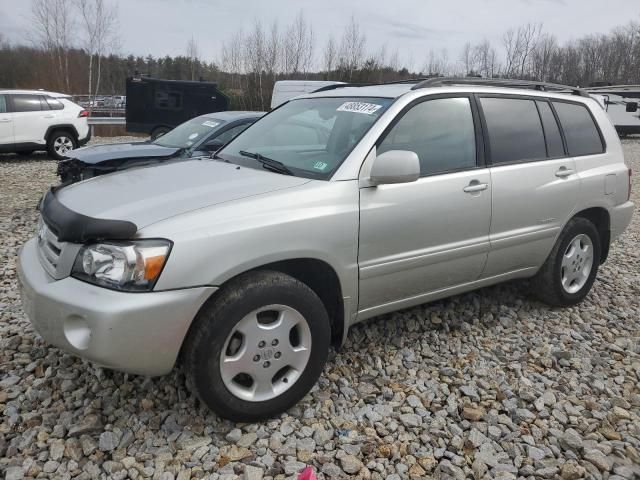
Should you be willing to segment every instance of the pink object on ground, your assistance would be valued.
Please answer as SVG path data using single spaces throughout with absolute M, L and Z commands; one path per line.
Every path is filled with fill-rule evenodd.
M 312 467 L 306 467 L 300 474 L 298 478 L 298 480 L 317 480 L 317 478 L 314 473 Z

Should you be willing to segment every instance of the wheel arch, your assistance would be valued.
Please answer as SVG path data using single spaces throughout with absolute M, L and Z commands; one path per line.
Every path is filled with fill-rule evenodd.
M 225 280 L 200 308 L 203 309 L 208 304 L 215 301 L 222 291 L 239 277 L 252 272 L 267 270 L 275 271 L 287 274 L 305 284 L 315 292 L 324 304 L 330 321 L 331 329 L 331 342 L 334 347 L 339 347 L 342 343 L 346 327 L 342 285 L 339 276 L 333 267 L 326 261 L 314 258 L 293 258 L 267 263 L 244 270 Z M 185 339 L 189 336 L 187 332 Z
M 589 220 L 596 228 L 599 234 L 601 247 L 600 264 L 603 264 L 606 260 L 608 256 L 610 243 L 610 216 L 608 210 L 603 207 L 591 207 L 582 210 L 576 213 L 572 218 L 580 217 Z
M 48 127 L 45 134 L 45 140 L 48 142 L 51 134 L 55 133 L 57 131 L 66 131 L 72 134 L 75 138 L 77 143 L 79 136 L 78 132 L 76 128 L 73 124 L 59 124 L 53 125 Z

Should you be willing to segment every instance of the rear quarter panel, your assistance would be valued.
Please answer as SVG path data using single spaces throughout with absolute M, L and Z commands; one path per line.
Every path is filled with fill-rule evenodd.
M 601 207 L 609 209 L 626 201 L 628 194 L 628 168 L 624 161 L 622 146 L 616 131 L 605 111 L 593 100 L 589 100 L 588 105 L 598 124 L 606 144 L 606 151 L 602 154 L 575 157 L 575 164 L 580 180 L 580 192 L 577 207 L 578 211 L 594 207 Z

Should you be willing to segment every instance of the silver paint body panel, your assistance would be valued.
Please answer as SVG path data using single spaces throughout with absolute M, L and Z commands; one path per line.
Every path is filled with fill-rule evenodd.
M 324 261 L 336 272 L 344 301 L 345 335 L 350 325 L 373 316 L 504 281 L 534 275 L 541 266 L 567 221 L 578 211 L 599 206 L 609 211 L 613 239 L 629 225 L 634 206 L 627 198 L 627 171 L 618 137 L 605 112 L 593 100 L 560 94 L 489 87 L 438 87 L 412 91 L 405 85 L 380 87 L 344 88 L 304 96 L 377 96 L 397 99 L 358 143 L 329 181 L 310 180 L 208 160 L 195 160 L 126 171 L 97 177 L 61 190 L 58 198 L 71 209 L 93 217 L 129 220 L 139 225 L 138 238 L 167 238 L 173 242 L 172 251 L 154 292 L 130 294 L 109 291 L 67 278 L 54 280 L 39 263 L 35 247 L 29 243 L 21 253 L 21 281 L 43 307 L 31 319 L 46 339 L 63 348 L 69 348 L 57 333 L 47 337 L 45 323 L 60 325 L 60 315 L 79 311 L 97 325 L 98 320 L 117 329 L 117 335 L 149 343 L 142 326 L 159 335 L 159 329 L 174 328 L 168 316 L 174 314 L 177 331 L 170 341 L 164 336 L 166 355 L 153 348 L 163 368 L 154 370 L 136 354 L 123 362 L 105 362 L 103 349 L 75 353 L 124 370 L 153 374 L 172 365 L 188 327 L 200 306 L 212 292 L 240 273 L 278 261 L 308 258 Z M 482 93 L 554 97 L 586 103 L 597 120 L 607 144 L 606 154 L 487 167 L 426 177 L 407 183 L 373 186 L 368 178 L 375 155 L 375 142 L 403 108 L 415 100 L 429 95 Z M 140 309 L 167 310 L 156 326 Z M 487 184 L 487 189 L 470 193 L 462 190 L 474 180 Z M 561 179 L 554 173 L 563 166 L 575 172 Z M 114 352 L 123 357 L 123 343 L 105 336 L 115 343 Z

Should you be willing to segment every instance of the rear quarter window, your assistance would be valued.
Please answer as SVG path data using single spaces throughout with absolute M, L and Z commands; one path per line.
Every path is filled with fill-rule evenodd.
M 64 109 L 64 105 L 59 101 L 51 97 L 44 97 L 48 105 L 51 110 L 60 110 Z
M 569 155 L 573 156 L 577 156 L 599 154 L 604 152 L 604 146 L 597 127 L 592 116 L 586 106 L 579 104 L 553 101 L 553 104 L 561 124 L 564 133 Z

